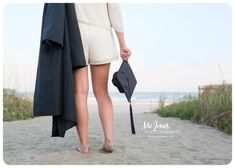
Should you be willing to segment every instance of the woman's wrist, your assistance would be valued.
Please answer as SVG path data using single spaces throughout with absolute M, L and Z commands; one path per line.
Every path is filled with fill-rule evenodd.
M 119 44 L 120 48 L 121 49 L 126 47 L 126 44 L 124 42 L 123 44 Z
M 119 44 L 120 48 L 125 48 L 127 46 L 125 40 L 123 39 L 121 40 L 119 40 Z
M 126 44 L 124 36 L 124 32 L 117 32 L 116 30 L 116 33 L 118 40 L 120 48 L 122 48 L 126 47 Z

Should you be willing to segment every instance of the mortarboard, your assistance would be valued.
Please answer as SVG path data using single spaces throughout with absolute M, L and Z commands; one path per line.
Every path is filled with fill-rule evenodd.
M 120 93 L 125 93 L 125 95 L 129 103 L 130 113 L 130 118 L 132 134 L 135 134 L 135 130 L 133 116 L 132 108 L 131 103 L 131 97 L 135 88 L 135 87 L 137 83 L 136 79 L 132 70 L 128 62 L 124 60 L 123 61 L 118 71 L 113 74 L 113 78 L 112 81 L 113 85 L 117 87 Z

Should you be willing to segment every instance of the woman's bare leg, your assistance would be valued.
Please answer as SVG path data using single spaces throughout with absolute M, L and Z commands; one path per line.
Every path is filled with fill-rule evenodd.
M 107 88 L 108 83 L 108 79 L 109 73 L 110 63 L 106 64 L 98 65 L 90 65 L 91 74 L 93 91 L 96 98 L 98 104 L 99 116 L 102 123 L 102 125 L 104 133 L 104 145 L 109 147 L 112 146 L 112 137 L 113 117 L 113 109 L 112 102 L 109 96 L 108 91 L 108 86 Z
M 87 100 L 89 87 L 88 82 L 88 66 L 84 67 L 86 68 L 82 68 L 74 71 L 73 76 L 74 74 L 74 83 L 75 91 L 76 111 L 76 119 L 78 123 L 76 127 L 80 142 L 79 143 L 81 152 L 83 153 L 87 153 L 89 152 L 88 147 L 88 121 L 89 117 L 88 115 Z

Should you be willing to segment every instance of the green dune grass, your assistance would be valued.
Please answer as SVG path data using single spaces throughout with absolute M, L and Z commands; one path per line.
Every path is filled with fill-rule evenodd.
M 22 120 L 33 118 L 32 109 L 32 100 L 23 97 L 18 95 L 17 94 L 15 90 L 5 89 L 3 91 L 3 121 L 7 121 Z
M 167 106 L 164 105 L 165 97 L 161 96 L 158 108 L 153 111 L 164 117 L 178 117 L 184 120 L 190 120 L 194 122 L 211 126 L 216 128 L 228 134 L 232 134 L 232 89 L 225 84 L 221 84 L 213 90 L 213 85 L 209 85 L 198 97 L 194 97 L 190 95 L 190 94 L 182 98 L 182 99 Z

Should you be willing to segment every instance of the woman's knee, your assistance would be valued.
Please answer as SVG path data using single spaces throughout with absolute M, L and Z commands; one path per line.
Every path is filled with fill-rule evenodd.
M 75 96 L 83 96 L 87 97 L 89 92 L 89 87 L 87 86 L 88 87 L 84 86 L 83 87 L 75 88 L 75 92 L 74 90 Z
M 108 90 L 105 88 L 97 87 L 99 88 L 93 88 L 93 92 L 95 97 L 98 98 L 104 97 L 108 96 Z

